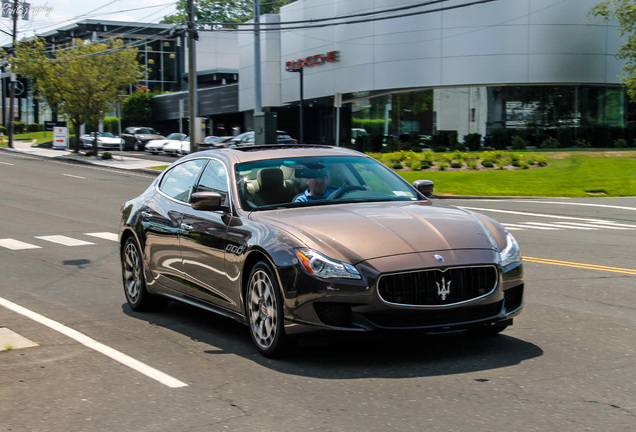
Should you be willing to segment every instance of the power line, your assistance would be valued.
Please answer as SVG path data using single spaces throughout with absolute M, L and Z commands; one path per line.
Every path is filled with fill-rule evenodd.
M 263 31 L 271 31 L 304 29 L 315 28 L 322 28 L 330 26 L 353 24 L 372 22 L 425 14 L 450 10 L 481 4 L 492 2 L 498 0 L 477 0 L 472 2 L 442 7 L 420 11 L 394 15 L 383 17 L 377 17 L 358 20 L 353 20 L 333 23 L 315 24 L 319 22 L 332 21 L 353 18 L 358 18 L 368 16 L 394 12 L 423 7 L 448 1 L 449 0 L 432 0 L 427 2 L 396 8 L 342 16 L 319 19 L 295 21 L 270 23 L 260 23 L 259 28 Z M 251 23 L 211 22 L 203 23 L 199 21 L 198 25 L 208 25 L 212 27 L 235 26 L 239 29 L 228 29 L 226 30 L 253 31 L 255 24 Z M 293 26 L 297 24 L 308 24 L 310 25 Z M 241 27 L 247 27 L 242 30 Z M 266 28 L 269 26 L 274 28 Z

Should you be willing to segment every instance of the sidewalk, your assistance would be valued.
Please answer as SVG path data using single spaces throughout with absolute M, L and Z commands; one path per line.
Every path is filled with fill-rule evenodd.
M 59 159 L 91 164 L 101 166 L 118 169 L 133 170 L 140 170 L 147 173 L 159 174 L 161 171 L 151 170 L 149 168 L 165 164 L 158 161 L 147 160 L 128 156 L 124 152 L 114 151 L 109 151 L 113 155 L 112 159 L 102 160 L 104 159 L 74 153 L 68 149 L 54 149 L 50 148 L 33 146 L 35 141 L 13 140 L 13 148 L 1 148 L 2 150 L 11 151 L 43 157 Z M 99 152 L 103 154 L 103 150 Z

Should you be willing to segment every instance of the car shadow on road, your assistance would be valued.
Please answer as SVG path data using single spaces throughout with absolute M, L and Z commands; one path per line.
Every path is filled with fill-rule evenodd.
M 439 334 L 428 335 L 416 332 L 369 335 L 340 335 L 316 337 L 301 339 L 286 357 L 279 359 L 269 359 L 261 356 L 251 341 L 247 327 L 227 318 L 184 304 L 173 302 L 166 311 L 155 313 L 138 313 L 131 310 L 126 304 L 122 305 L 123 312 L 132 317 L 178 333 L 204 345 L 209 345 L 210 349 L 202 348 L 202 355 L 238 355 L 280 373 L 326 379 L 395 378 L 438 376 L 477 372 L 513 366 L 542 355 L 544 350 L 534 344 L 503 333 L 497 336 L 478 336 L 465 333 Z

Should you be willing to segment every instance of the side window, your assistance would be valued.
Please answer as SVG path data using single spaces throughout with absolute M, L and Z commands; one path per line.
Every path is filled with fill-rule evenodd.
M 159 188 L 162 192 L 170 197 L 183 202 L 188 202 L 195 182 L 201 169 L 206 163 L 206 159 L 196 159 L 185 162 L 174 167 L 163 177 Z
M 225 199 L 227 196 L 228 189 L 227 182 L 227 172 L 224 165 L 220 162 L 215 160 L 210 160 L 202 174 L 197 186 L 195 192 L 219 192 Z

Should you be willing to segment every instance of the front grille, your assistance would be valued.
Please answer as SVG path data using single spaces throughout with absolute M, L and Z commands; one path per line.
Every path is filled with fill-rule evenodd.
M 467 306 L 448 309 L 422 310 L 418 311 L 408 310 L 364 314 L 365 318 L 376 326 L 387 328 L 420 328 L 467 323 L 484 320 L 497 317 L 501 311 L 502 307 L 502 301 L 496 303 L 477 306 Z
M 486 295 L 495 289 L 498 279 L 497 269 L 493 266 L 484 266 L 480 267 L 467 267 L 426 270 L 388 275 L 384 275 L 378 280 L 378 293 L 384 301 L 396 304 L 430 306 L 440 306 L 463 302 Z

